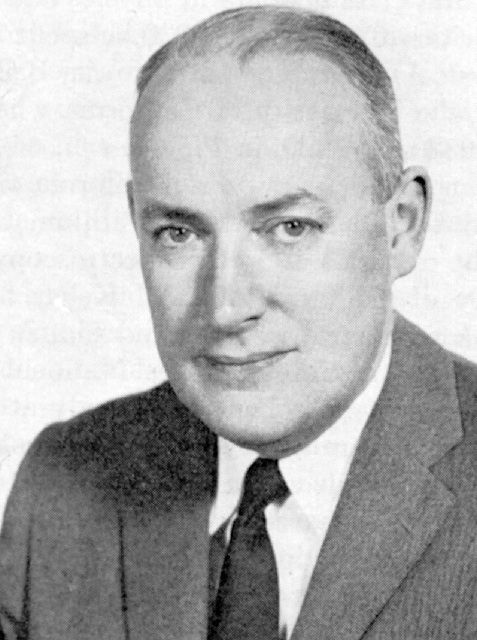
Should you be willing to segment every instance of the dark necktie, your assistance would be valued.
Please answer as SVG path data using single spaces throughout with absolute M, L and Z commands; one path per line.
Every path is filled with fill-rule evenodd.
M 282 500 L 290 493 L 280 473 L 276 460 L 259 458 L 250 466 L 245 477 L 242 498 L 232 530 L 229 544 L 222 568 L 216 600 L 209 622 L 208 640 L 279 640 L 279 603 L 278 578 L 274 554 L 267 530 L 264 509 L 270 503 Z

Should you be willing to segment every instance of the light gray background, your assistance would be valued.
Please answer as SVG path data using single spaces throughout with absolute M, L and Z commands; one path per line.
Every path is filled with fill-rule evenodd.
M 0 16 L 0 197 L 2 221 L 0 227 L 1 356 L 0 421 L 0 511 L 5 501 L 19 461 L 34 436 L 48 422 L 65 418 L 104 400 L 154 385 L 164 377 L 154 346 L 133 231 L 129 221 L 124 188 L 128 173 L 128 119 L 134 100 L 134 80 L 137 69 L 164 41 L 215 11 L 247 3 L 234 1 L 90 0 L 8 0 Z M 417 271 L 396 287 L 396 306 L 449 348 L 477 360 L 476 308 L 477 240 L 477 47 L 475 43 L 477 4 L 472 0 L 312 0 L 287 4 L 311 7 L 343 20 L 364 38 L 392 74 L 398 99 L 406 162 L 426 165 L 434 183 L 434 209 L 427 242 Z

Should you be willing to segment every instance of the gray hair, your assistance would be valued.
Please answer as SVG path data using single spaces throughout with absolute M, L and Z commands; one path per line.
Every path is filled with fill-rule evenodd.
M 197 59 L 225 52 L 235 57 L 241 66 L 261 53 L 276 52 L 287 54 L 311 54 L 327 60 L 339 68 L 351 84 L 364 96 L 367 107 L 364 122 L 369 147 L 366 154 L 366 160 L 375 182 L 375 196 L 380 203 L 388 200 L 394 191 L 402 171 L 402 153 L 395 96 L 390 78 L 383 66 L 363 41 L 349 28 L 333 18 L 306 10 L 283 6 L 264 5 L 244 7 L 220 12 L 174 38 L 154 53 L 140 70 L 137 81 L 138 102 L 151 79 L 161 67 L 170 62 L 180 65 L 186 65 Z

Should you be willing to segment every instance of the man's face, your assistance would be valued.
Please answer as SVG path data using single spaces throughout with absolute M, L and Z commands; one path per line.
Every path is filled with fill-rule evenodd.
M 364 387 L 373 373 L 391 323 L 391 285 L 388 235 L 382 206 L 373 201 L 373 179 L 364 161 L 366 146 L 363 130 L 363 100 L 333 65 L 311 56 L 259 56 L 242 69 L 227 57 L 197 64 L 174 77 L 162 69 L 149 84 L 133 118 L 132 157 L 135 224 L 140 244 L 142 265 L 159 353 L 172 385 L 180 399 L 217 434 L 267 455 L 285 455 L 303 446 L 331 424 Z

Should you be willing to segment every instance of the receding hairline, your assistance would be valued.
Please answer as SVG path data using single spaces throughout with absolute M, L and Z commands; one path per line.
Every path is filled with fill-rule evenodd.
M 292 53 L 308 52 L 320 55 L 330 54 L 333 47 L 326 47 L 326 41 L 322 41 L 323 47 L 319 52 L 318 47 L 312 51 L 308 45 L 312 37 L 318 33 L 322 36 L 326 33 L 335 38 L 335 54 L 339 49 L 339 45 L 351 45 L 356 53 L 363 54 L 389 79 L 385 69 L 360 37 L 346 25 L 328 15 L 303 8 L 281 5 L 263 5 L 246 6 L 227 10 L 214 14 L 182 33 L 174 37 L 153 53 L 140 70 L 137 77 L 137 91 L 140 96 L 155 72 L 168 61 L 190 61 L 227 51 L 241 63 L 245 62 L 267 47 L 271 50 Z M 315 39 L 314 46 L 319 44 Z
M 246 74 L 249 67 L 261 59 L 277 59 L 278 64 L 281 58 L 299 58 L 322 62 L 333 69 L 336 73 L 337 82 L 342 82 L 358 100 L 365 116 L 367 115 L 367 106 L 365 98 L 359 90 L 349 79 L 340 67 L 334 60 L 325 55 L 320 55 L 310 52 L 283 51 L 278 49 L 271 49 L 267 51 L 260 51 L 242 61 L 232 52 L 224 50 L 219 53 L 207 53 L 200 56 L 184 60 L 166 60 L 149 79 L 147 84 L 137 98 L 132 118 L 139 112 L 138 108 L 144 99 L 148 98 L 149 90 L 159 95 L 163 95 L 164 101 L 168 100 L 168 92 L 185 77 L 189 76 L 196 78 L 196 71 L 200 72 L 204 69 L 210 68 L 215 72 L 217 68 L 220 69 L 222 62 L 224 67 L 224 74 L 227 74 L 226 64 L 230 62 L 235 66 L 240 73 Z M 158 86 L 153 86 L 157 82 Z
M 365 43 L 347 26 L 328 16 L 293 7 L 269 5 L 261 5 L 228 10 L 214 15 L 174 38 L 153 54 L 142 68 L 137 80 L 138 96 L 135 113 L 150 81 L 161 70 L 169 72 L 169 78 L 179 74 L 183 70 L 225 53 L 242 67 L 261 54 L 310 55 L 331 63 L 357 92 L 364 98 L 363 123 L 367 134 L 365 139 L 368 150 L 367 163 L 374 176 L 376 192 L 382 200 L 389 198 L 402 171 L 402 160 L 396 104 L 391 81 L 385 69 Z
M 350 106 L 350 120 L 358 124 L 357 130 L 358 138 L 354 138 L 357 152 L 365 163 L 369 154 L 369 118 L 364 96 L 351 83 L 339 67 L 332 61 L 323 56 L 317 56 L 310 53 L 294 53 L 277 51 L 261 52 L 243 62 L 239 61 L 227 51 L 223 51 L 219 54 L 203 56 L 189 60 L 185 63 L 166 62 L 151 79 L 137 103 L 131 119 L 131 151 L 141 147 L 145 130 L 156 127 L 163 117 L 168 118 L 169 104 L 183 104 L 183 90 L 188 94 L 190 90 L 189 82 L 193 83 L 192 96 L 201 94 L 200 74 L 204 72 L 205 83 L 211 82 L 220 93 L 222 89 L 222 76 L 228 82 L 240 82 L 240 77 L 247 74 L 249 67 L 262 60 L 267 64 L 267 57 L 280 73 L 283 63 L 280 58 L 295 58 L 307 60 L 313 65 L 311 74 L 320 74 L 320 71 L 313 71 L 313 66 L 323 64 L 325 69 L 331 72 L 331 85 L 325 80 L 326 86 L 321 82 L 315 85 L 312 81 L 297 82 L 297 90 L 308 85 L 317 96 L 311 100 L 318 106 L 321 101 L 319 89 L 323 88 L 323 97 L 343 91 L 344 98 Z M 272 99 L 275 85 L 271 82 Z M 172 113 L 176 113 L 176 108 L 172 106 Z M 306 65 L 303 68 L 306 75 Z M 230 90 L 234 92 L 233 85 Z M 264 72 L 259 69 L 259 74 Z

